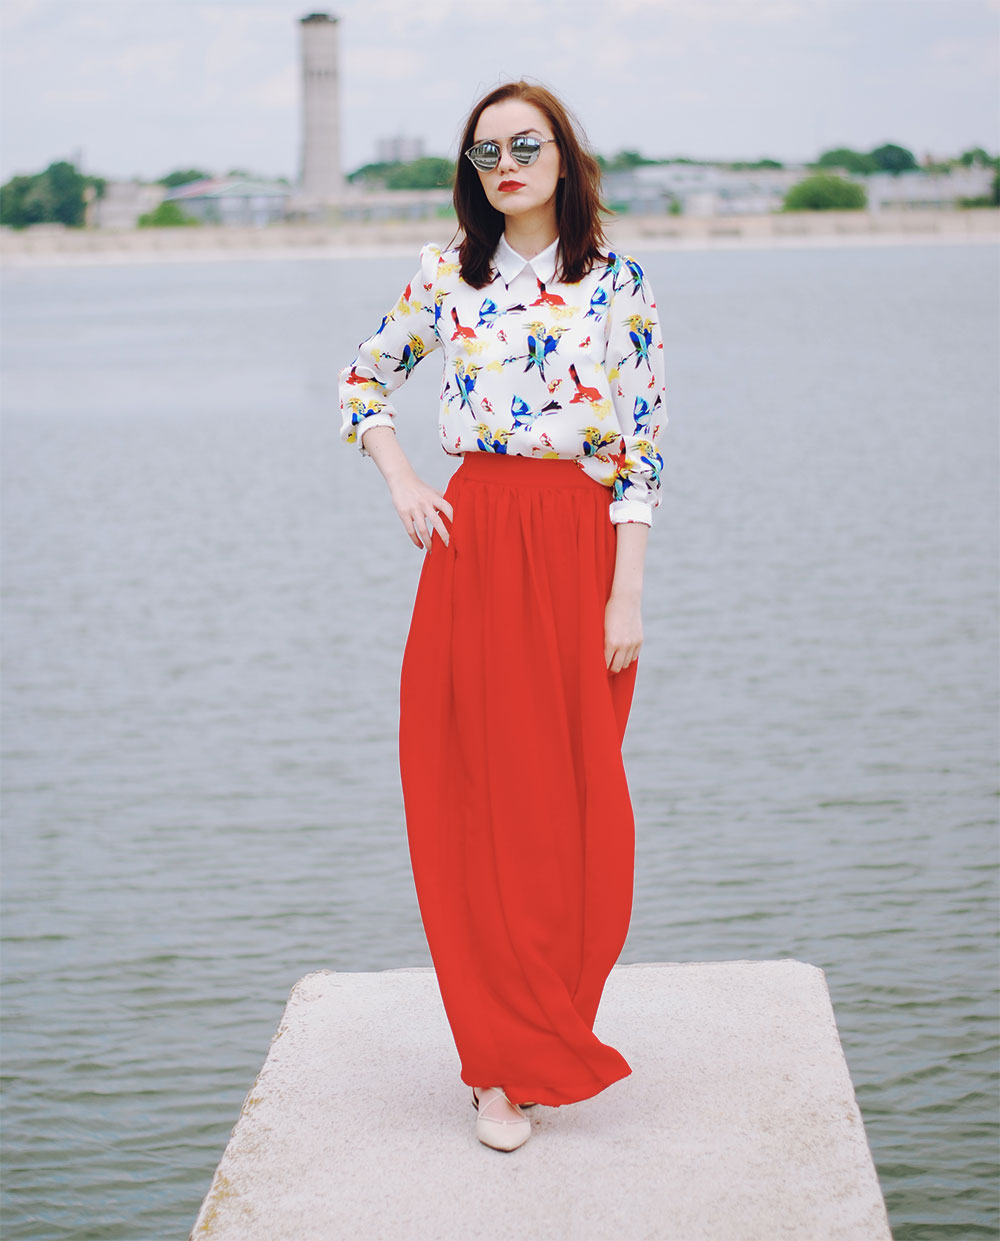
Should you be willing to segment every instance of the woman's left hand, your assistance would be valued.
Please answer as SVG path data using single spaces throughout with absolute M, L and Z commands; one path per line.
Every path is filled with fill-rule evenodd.
M 616 673 L 629 666 L 638 656 L 643 640 L 641 613 L 641 596 L 617 594 L 613 592 L 607 602 L 605 616 L 605 661 L 609 672 Z

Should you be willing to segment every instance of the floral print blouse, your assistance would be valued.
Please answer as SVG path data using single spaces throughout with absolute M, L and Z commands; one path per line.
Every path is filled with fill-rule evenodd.
M 478 290 L 462 281 L 457 249 L 443 250 L 430 242 L 421 249 L 419 269 L 374 334 L 360 345 L 356 359 L 339 374 L 341 438 L 367 455 L 363 434 L 373 426 L 392 426 L 397 412 L 389 397 L 428 354 L 441 347 L 444 357 L 438 432 L 444 451 L 455 456 L 472 451 L 573 459 L 592 478 L 609 488 L 610 522 L 651 522 L 652 509 L 659 504 L 663 461 L 656 444 L 666 422 L 663 348 L 654 296 L 641 266 L 630 257 L 613 253 L 575 285 L 555 280 L 558 240 L 532 260 L 523 259 L 501 236 L 493 261 L 492 282 Z

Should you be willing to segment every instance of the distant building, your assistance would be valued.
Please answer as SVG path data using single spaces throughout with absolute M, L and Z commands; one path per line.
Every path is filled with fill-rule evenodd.
M 350 189 L 337 207 L 340 220 L 351 222 L 432 219 L 451 216 L 452 194 L 448 189 L 395 191 L 375 191 Z
M 103 197 L 92 197 L 87 205 L 86 220 L 87 227 L 128 230 L 137 227 L 139 216 L 154 210 L 167 194 L 165 187 L 159 184 L 146 184 L 136 181 L 109 181 L 105 183 Z
M 789 188 L 817 172 L 833 173 L 860 185 L 868 196 L 868 210 L 875 212 L 888 208 L 957 208 L 961 199 L 988 196 L 994 174 L 990 168 L 960 169 L 947 174 L 929 174 L 922 171 L 860 175 L 833 168 L 816 169 L 799 164 L 776 169 L 729 169 L 718 165 L 673 163 L 661 165 L 645 165 L 604 175 L 603 190 L 606 201 L 617 210 L 639 214 L 668 214 L 672 209 L 682 215 L 715 217 L 741 214 L 764 214 L 780 210 Z
M 376 163 L 408 163 L 424 157 L 424 144 L 422 138 L 401 136 L 379 139 L 376 144 Z
M 667 214 L 673 209 L 687 216 L 766 213 L 779 208 L 788 189 L 809 173 L 802 167 L 731 170 L 711 164 L 670 163 L 661 165 L 644 165 L 631 169 L 605 174 L 603 183 L 605 199 L 616 209 L 638 214 Z
M 302 205 L 336 202 L 342 192 L 344 183 L 341 165 L 338 43 L 337 18 L 318 11 L 300 19 L 302 88 L 302 117 L 300 183 Z
M 862 177 L 851 178 L 864 186 L 867 192 L 869 210 L 875 212 L 886 209 L 915 208 L 956 208 L 961 199 L 986 197 L 990 195 L 995 174 L 993 168 L 973 167 L 954 169 L 948 173 L 936 174 L 919 171 L 908 171 L 897 174 L 877 173 Z
M 178 186 L 166 195 L 167 200 L 175 202 L 188 215 L 208 224 L 260 227 L 285 217 L 293 192 L 290 186 L 280 182 L 229 177 L 204 179 Z

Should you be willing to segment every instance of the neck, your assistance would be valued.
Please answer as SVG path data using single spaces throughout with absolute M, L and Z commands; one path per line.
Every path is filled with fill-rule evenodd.
M 531 259 L 551 245 L 559 237 L 554 205 L 546 209 L 515 216 L 506 216 L 504 233 L 508 243 L 522 258 Z

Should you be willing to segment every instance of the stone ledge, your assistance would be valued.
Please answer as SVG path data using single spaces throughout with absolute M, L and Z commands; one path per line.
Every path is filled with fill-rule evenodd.
M 213 225 L 196 228 L 78 229 L 39 225 L 23 230 L 0 226 L 0 267 L 102 265 L 138 263 L 362 258 L 385 254 L 414 260 L 419 247 L 431 239 L 445 246 L 455 234 L 455 220 L 430 218 L 329 226 L 279 223 L 261 228 Z M 993 208 L 850 211 L 773 212 L 718 216 L 622 215 L 607 222 L 610 245 L 639 251 L 809 247 L 916 244 L 996 244 L 1000 233 L 1000 209 Z
M 668 1239 L 686 1241 L 892 1241 L 887 1215 L 837 1031 L 824 973 L 815 966 L 788 960 L 618 965 L 608 979 L 594 1031 L 624 1054 L 634 1072 L 595 1097 L 563 1108 L 530 1108 L 534 1131 L 528 1143 L 512 1153 L 493 1152 L 474 1139 L 475 1115 L 431 968 L 372 973 L 311 972 L 295 985 L 263 1066 L 248 1095 L 190 1235 L 193 1241 L 396 1241 L 553 1238 L 557 1241 Z

